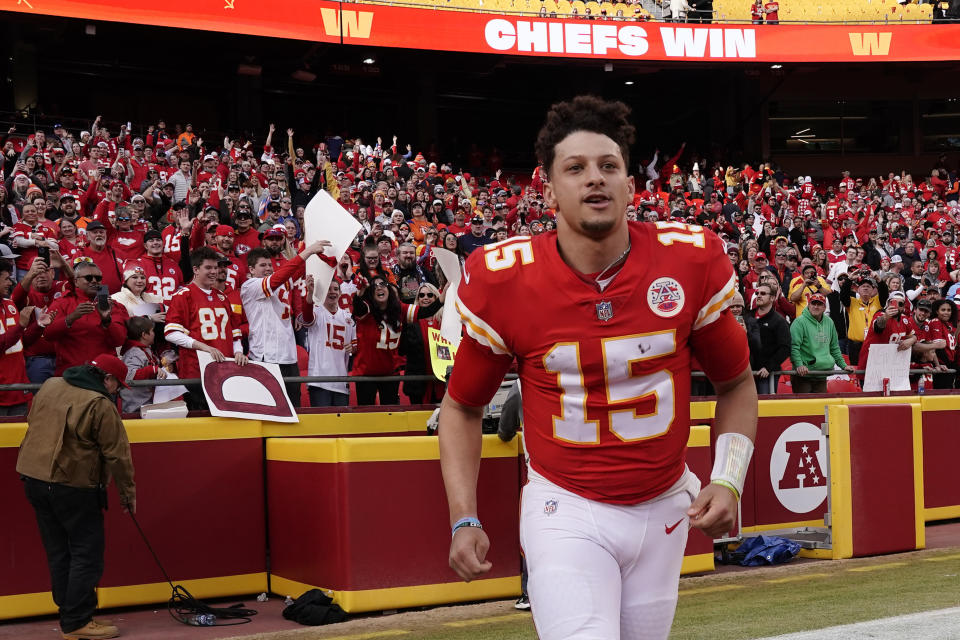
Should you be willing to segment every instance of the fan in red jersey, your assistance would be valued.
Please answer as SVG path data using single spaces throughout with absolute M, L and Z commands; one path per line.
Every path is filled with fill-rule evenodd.
M 21 311 L 9 297 L 13 286 L 12 267 L 7 262 L 0 262 L 0 384 L 19 384 L 29 382 L 26 371 L 24 355 L 24 348 L 38 337 L 40 333 L 34 332 L 32 339 L 28 341 L 24 330 L 32 324 L 36 325 L 33 306 L 25 306 Z M 15 416 L 26 415 L 28 407 L 27 403 L 31 396 L 29 391 L 0 391 L 0 416 Z
M 915 306 L 911 318 L 915 331 L 917 340 L 912 346 L 912 358 L 914 366 L 923 368 L 932 367 L 937 371 L 946 368 L 939 360 L 939 355 L 947 345 L 947 341 L 941 330 L 941 326 L 938 320 L 932 319 L 934 307 L 934 303 L 927 299 L 920 299 Z
M 514 238 L 477 249 L 466 262 L 457 304 L 466 329 L 440 415 L 440 453 L 453 530 L 449 561 L 464 580 L 478 579 L 492 567 L 485 557 L 490 544 L 478 518 L 476 495 L 483 406 L 490 400 L 515 358 L 521 378 L 529 480 L 522 494 L 520 535 L 529 573 L 529 594 L 540 639 L 595 638 L 666 638 L 671 627 L 688 527 L 695 526 L 714 538 L 732 528 L 756 430 L 757 403 L 745 334 L 727 309 L 736 292 L 735 277 L 719 237 L 701 227 L 672 222 L 627 223 L 625 212 L 634 195 L 634 181 L 626 172 L 634 129 L 626 105 L 589 96 L 552 106 L 536 145 L 544 176 L 544 204 L 558 211 L 556 232 Z M 689 427 L 689 373 L 695 356 L 717 389 L 717 454 L 710 484 L 703 488 L 684 463 Z
M 178 375 L 182 378 L 200 378 L 200 370 L 196 351 L 205 351 L 216 361 L 224 361 L 229 353 L 240 366 L 248 363 L 240 340 L 241 333 L 227 297 L 216 289 L 219 270 L 219 254 L 207 247 L 202 247 L 190 253 L 194 277 L 191 283 L 177 291 L 170 300 L 164 332 L 167 341 L 179 347 Z M 191 388 L 187 396 L 187 405 L 193 409 L 207 409 L 206 401 L 201 389 L 197 386 Z
M 51 255 L 51 266 L 47 265 L 43 259 L 36 258 L 28 271 L 12 291 L 11 298 L 16 306 L 21 309 L 28 305 L 40 310 L 38 322 L 31 325 L 25 333 L 24 355 L 27 373 L 30 383 L 41 384 L 55 374 L 55 345 L 43 335 L 44 328 L 51 320 L 47 311 L 52 302 L 68 293 L 67 283 L 73 281 L 72 261 L 67 261 L 54 250 Z M 55 269 L 59 269 L 64 279 L 55 280 L 56 273 Z M 34 341 L 33 333 L 39 334 Z
M 21 220 L 12 226 L 11 243 L 18 251 L 18 256 L 16 260 L 16 267 L 22 273 L 28 270 L 38 255 L 37 247 L 46 247 L 55 251 L 59 246 L 50 230 L 40 223 L 37 208 L 33 203 L 25 203 L 21 211 Z
M 237 211 L 234 216 L 236 231 L 234 239 L 234 250 L 237 256 L 243 256 L 252 249 L 260 245 L 259 235 L 256 228 L 253 225 L 253 216 L 250 204 L 246 200 L 242 200 L 238 206 Z
M 957 340 L 956 320 L 957 312 L 955 304 L 951 301 L 946 299 L 937 301 L 933 306 L 934 316 L 930 323 L 932 336 L 934 340 L 942 339 L 945 345 L 937 351 L 938 363 L 950 369 L 955 369 L 957 364 L 957 352 L 956 348 Z M 942 373 L 934 376 L 934 389 L 951 389 L 955 387 L 956 374 Z
M 918 341 L 914 323 L 910 316 L 904 313 L 906 301 L 904 293 L 900 291 L 890 292 L 884 311 L 875 314 L 865 337 L 859 356 L 858 367 L 866 369 L 871 345 L 876 344 L 898 344 L 898 351 L 909 349 Z
M 231 263 L 227 267 L 227 283 L 231 288 L 240 289 L 247 276 L 247 262 L 245 256 L 239 256 L 234 251 L 234 246 L 235 232 L 232 226 L 219 224 L 216 226 L 214 242 L 216 250 L 223 254 Z
M 398 351 L 402 329 L 406 324 L 434 314 L 441 307 L 439 300 L 427 308 L 400 302 L 397 288 L 382 276 L 378 275 L 371 278 L 369 286 L 353 297 L 353 317 L 356 323 L 357 352 L 350 375 L 361 376 L 383 376 L 395 374 L 402 363 Z M 397 404 L 399 399 L 399 381 L 387 382 L 356 382 L 356 388 L 358 405 L 370 405 L 376 403 L 378 398 L 381 405 Z
M 165 305 L 168 304 L 174 293 L 183 283 L 183 274 L 178 264 L 164 254 L 163 237 L 161 233 L 152 229 L 144 233 L 143 243 L 145 254 L 135 261 L 128 261 L 124 264 L 129 267 L 135 264 L 143 270 L 147 280 L 147 291 L 161 299 Z

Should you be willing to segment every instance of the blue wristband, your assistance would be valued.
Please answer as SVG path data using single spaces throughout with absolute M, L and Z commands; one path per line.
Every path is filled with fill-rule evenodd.
M 483 529 L 482 525 L 476 517 L 466 517 L 460 519 L 453 524 L 451 535 L 453 536 L 458 529 L 469 527 L 478 528 Z

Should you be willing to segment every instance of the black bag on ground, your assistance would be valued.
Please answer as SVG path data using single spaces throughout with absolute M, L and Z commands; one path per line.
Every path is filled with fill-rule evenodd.
M 342 622 L 347 618 L 346 613 L 337 605 L 332 603 L 332 599 L 319 589 L 313 589 L 304 593 L 283 610 L 283 618 L 305 625 L 315 626 Z

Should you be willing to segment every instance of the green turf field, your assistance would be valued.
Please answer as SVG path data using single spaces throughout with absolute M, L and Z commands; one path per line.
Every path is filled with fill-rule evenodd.
M 843 561 L 824 561 L 681 579 L 679 603 L 671 640 L 742 640 L 960 605 L 960 549 L 953 548 Z M 481 616 L 428 622 L 413 612 L 393 617 L 397 621 L 375 630 L 317 629 L 317 635 L 298 635 L 297 638 L 352 639 L 402 637 L 432 640 L 534 640 L 536 636 L 529 614 L 514 611 L 510 602 L 484 607 Z M 471 607 L 461 607 L 464 616 L 470 616 Z
M 681 578 L 679 604 L 670 640 L 746 640 L 937 609 L 960 606 L 960 547 L 841 561 L 819 561 Z M 514 611 L 511 600 L 406 612 L 392 616 L 368 617 L 328 627 L 243 636 L 250 640 L 373 640 L 379 638 L 405 638 L 420 640 L 537 640 L 530 613 Z

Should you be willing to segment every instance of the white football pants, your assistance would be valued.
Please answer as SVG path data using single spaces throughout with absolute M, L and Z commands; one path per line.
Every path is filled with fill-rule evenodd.
M 653 500 L 635 505 L 612 505 L 586 499 L 559 487 L 529 468 L 529 482 L 523 489 L 521 503 L 520 538 L 528 570 L 528 589 L 535 624 L 540 640 L 664 640 L 668 636 L 676 608 L 679 576 L 689 527 L 686 511 L 700 490 L 700 480 L 688 469 L 673 487 Z

